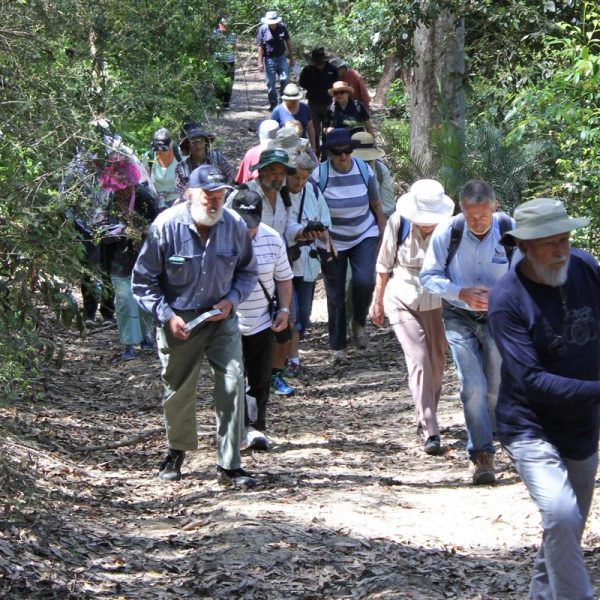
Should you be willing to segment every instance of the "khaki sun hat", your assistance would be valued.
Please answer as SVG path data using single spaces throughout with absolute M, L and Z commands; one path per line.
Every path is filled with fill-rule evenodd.
M 358 140 L 360 144 L 354 151 L 354 156 L 366 161 L 370 161 L 382 158 L 385 154 L 381 149 L 376 147 L 375 143 L 375 139 L 369 132 L 358 132 L 352 135 L 352 140 Z
M 451 198 L 445 195 L 443 186 L 435 180 L 427 179 L 422 179 L 413 183 L 408 193 L 402 195 L 397 201 L 396 210 L 401 216 L 417 224 L 424 225 L 432 225 L 437 224 L 451 217 L 454 211 L 455 205 Z
M 543 238 L 571 231 L 575 229 L 589 225 L 589 219 L 584 217 L 574 218 L 569 217 L 563 204 L 560 200 L 547 198 L 538 198 L 524 203 L 515 208 L 513 215 L 516 222 L 516 228 L 506 232 L 500 242 L 509 245 L 515 245 L 516 240 L 530 240 Z

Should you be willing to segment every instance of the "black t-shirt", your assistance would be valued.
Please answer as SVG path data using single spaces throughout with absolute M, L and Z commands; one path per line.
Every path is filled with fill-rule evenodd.
M 331 102 L 331 97 L 327 91 L 332 88 L 334 82 L 339 80 L 338 69 L 327 62 L 322 69 L 318 69 L 315 65 L 308 65 L 303 68 L 300 74 L 299 81 L 299 85 L 307 91 L 306 97 L 309 102 L 319 104 L 326 106 Z

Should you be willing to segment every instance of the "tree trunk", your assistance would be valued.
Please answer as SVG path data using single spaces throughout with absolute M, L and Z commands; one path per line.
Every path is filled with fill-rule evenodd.
M 394 54 L 387 56 L 385 60 L 383 72 L 377 85 L 374 100 L 377 104 L 385 105 L 386 95 L 391 85 L 396 78 L 396 59 Z
M 434 158 L 435 154 L 432 134 L 443 122 L 450 123 L 456 133 L 461 156 L 464 148 L 464 131 L 465 109 L 463 84 L 464 72 L 464 20 L 445 10 L 428 25 L 421 24 L 416 28 L 413 41 L 415 56 L 415 62 L 412 75 L 407 85 L 411 118 L 410 135 L 410 154 L 423 176 L 433 176 L 435 172 Z

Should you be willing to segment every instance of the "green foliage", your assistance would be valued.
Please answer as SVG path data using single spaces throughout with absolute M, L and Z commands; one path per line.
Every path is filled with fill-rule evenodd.
M 387 161 L 393 165 L 393 170 L 404 182 L 411 183 L 420 178 L 435 178 L 443 184 L 448 195 L 456 197 L 461 186 L 469 179 L 482 179 L 490 183 L 496 192 L 503 210 L 510 212 L 547 175 L 550 146 L 546 141 L 537 139 L 519 140 L 507 136 L 506 132 L 489 123 L 469 124 L 466 129 L 463 154 L 462 143 L 455 127 L 447 121 L 440 122 L 431 133 L 434 156 L 433 164 L 427 165 L 415 158 L 410 157 L 408 137 L 409 125 L 407 121 L 387 119 L 382 132 L 386 140 Z
M 544 136 L 556 145 L 557 150 L 552 177 L 539 190 L 541 194 L 565 199 L 572 213 L 590 216 L 592 223 L 579 242 L 592 251 L 596 250 L 600 237 L 600 210 L 596 196 L 600 187 L 600 13 L 595 3 L 584 2 L 582 19 L 578 24 L 560 23 L 561 36 L 546 36 L 541 53 L 551 67 L 548 77 L 532 85 L 526 86 L 514 95 L 506 121 L 511 130 L 511 139 L 523 140 L 535 136 Z
M 81 321 L 75 302 L 69 292 L 81 280 L 81 247 L 64 213 L 69 204 L 83 201 L 75 189 L 63 196 L 56 195 L 65 165 L 69 162 L 74 148 L 97 143 L 90 135 L 89 121 L 105 115 L 138 151 L 146 148 L 153 129 L 164 125 L 177 132 L 184 119 L 204 120 L 209 107 L 214 104 L 213 83 L 217 78 L 217 67 L 212 57 L 212 31 L 222 4 L 212 1 L 200 3 L 178 3 L 147 0 L 143 4 L 125 1 L 101 0 L 90 3 L 79 0 L 32 0 L 28 2 L 0 2 L 0 365 L 0 393 L 12 393 L 24 385 L 46 355 L 60 360 L 61 348 L 53 346 L 42 324 L 49 314 L 68 324 Z

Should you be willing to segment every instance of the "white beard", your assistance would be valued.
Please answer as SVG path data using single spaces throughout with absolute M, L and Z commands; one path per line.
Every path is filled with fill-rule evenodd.
M 533 270 L 537 277 L 544 284 L 553 287 L 558 287 L 563 285 L 566 283 L 568 275 L 569 257 L 567 256 L 562 266 L 558 269 L 551 269 L 541 265 L 537 262 L 528 257 L 528 259 Z
M 193 221 L 198 225 L 210 227 L 216 224 L 222 216 L 222 209 L 207 211 L 204 206 L 198 205 L 190 202 L 190 213 Z

